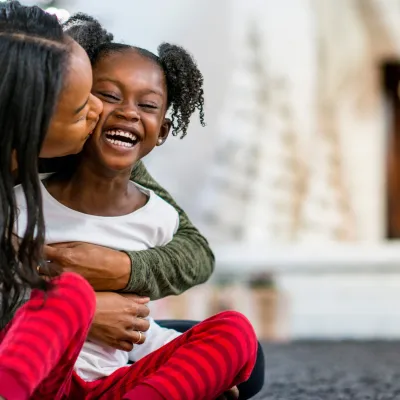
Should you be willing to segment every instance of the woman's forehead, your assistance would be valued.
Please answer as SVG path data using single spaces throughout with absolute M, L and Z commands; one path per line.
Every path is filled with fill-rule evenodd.
M 71 47 L 71 51 L 67 71 L 65 82 L 60 94 L 60 100 L 59 109 L 60 109 L 69 114 L 75 114 L 76 110 L 87 100 L 91 91 L 92 83 L 92 71 L 89 59 L 86 53 L 81 46 L 74 42 Z

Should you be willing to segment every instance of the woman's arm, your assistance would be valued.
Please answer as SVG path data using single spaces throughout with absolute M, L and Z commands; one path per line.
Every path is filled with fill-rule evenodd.
M 214 256 L 206 240 L 192 224 L 186 214 L 178 206 L 168 192 L 160 186 L 147 171 L 143 163 L 139 162 L 132 172 L 131 179 L 143 186 L 152 190 L 175 208 L 179 214 L 179 227 L 171 242 L 165 246 L 136 252 L 126 252 L 131 261 L 131 274 L 124 292 L 136 293 L 156 299 L 170 295 L 177 295 L 194 286 L 203 283 L 210 277 L 214 267 Z

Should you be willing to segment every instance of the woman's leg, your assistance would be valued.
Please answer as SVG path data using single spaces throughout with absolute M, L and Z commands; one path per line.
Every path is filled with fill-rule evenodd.
M 8 400 L 39 399 L 60 399 L 64 394 L 68 393 L 74 364 L 88 333 L 95 309 L 96 301 L 93 290 L 87 281 L 75 274 L 67 273 L 54 280 L 54 286 L 47 294 L 34 289 L 30 300 L 20 308 L 1 336 L 0 347 L 0 396 Z
M 113 374 L 94 383 L 88 385 L 89 399 L 109 400 L 120 399 L 148 400 L 157 399 L 191 400 L 202 399 L 210 400 L 216 398 L 226 390 L 248 379 L 253 369 L 256 360 L 257 350 L 257 340 L 253 329 L 249 321 L 242 314 L 232 311 L 227 311 L 210 318 L 197 325 L 176 339 L 130 366 L 121 368 Z
M 264 353 L 262 347 L 260 343 L 258 343 L 257 357 L 255 365 L 253 370 L 248 380 L 238 385 L 239 393 L 240 393 L 239 400 L 245 400 L 249 399 L 254 396 L 261 391 L 264 385 L 265 375 L 265 362 Z M 161 321 L 156 321 L 158 324 L 166 328 L 175 330 L 183 333 L 190 329 L 199 323 L 198 321 L 186 320 L 159 320 Z

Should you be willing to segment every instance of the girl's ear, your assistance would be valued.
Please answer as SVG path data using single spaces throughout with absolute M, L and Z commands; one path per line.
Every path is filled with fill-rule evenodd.
M 159 135 L 157 142 L 157 146 L 161 146 L 166 140 L 169 134 L 171 129 L 172 123 L 170 119 L 166 118 L 163 123 L 160 130 Z

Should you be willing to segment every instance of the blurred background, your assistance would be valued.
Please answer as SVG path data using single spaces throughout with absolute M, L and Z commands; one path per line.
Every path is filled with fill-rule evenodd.
M 23 0 L 24 4 L 37 4 L 62 18 L 80 10 L 97 17 L 118 41 L 135 44 L 155 52 L 162 41 L 169 41 L 187 47 L 196 58 L 205 78 L 207 126 L 203 129 L 194 117 L 186 139 L 172 138 L 145 160 L 150 171 L 159 182 L 168 189 L 210 241 L 217 258 L 215 274 L 207 284 L 190 290 L 182 296 L 153 303 L 154 317 L 202 319 L 220 310 L 234 308 L 244 313 L 252 320 L 260 339 L 278 341 L 304 338 L 317 339 L 400 339 L 400 154 L 400 2 L 395 0 L 153 0 L 148 2 L 131 0 L 83 0 L 33 1 Z

